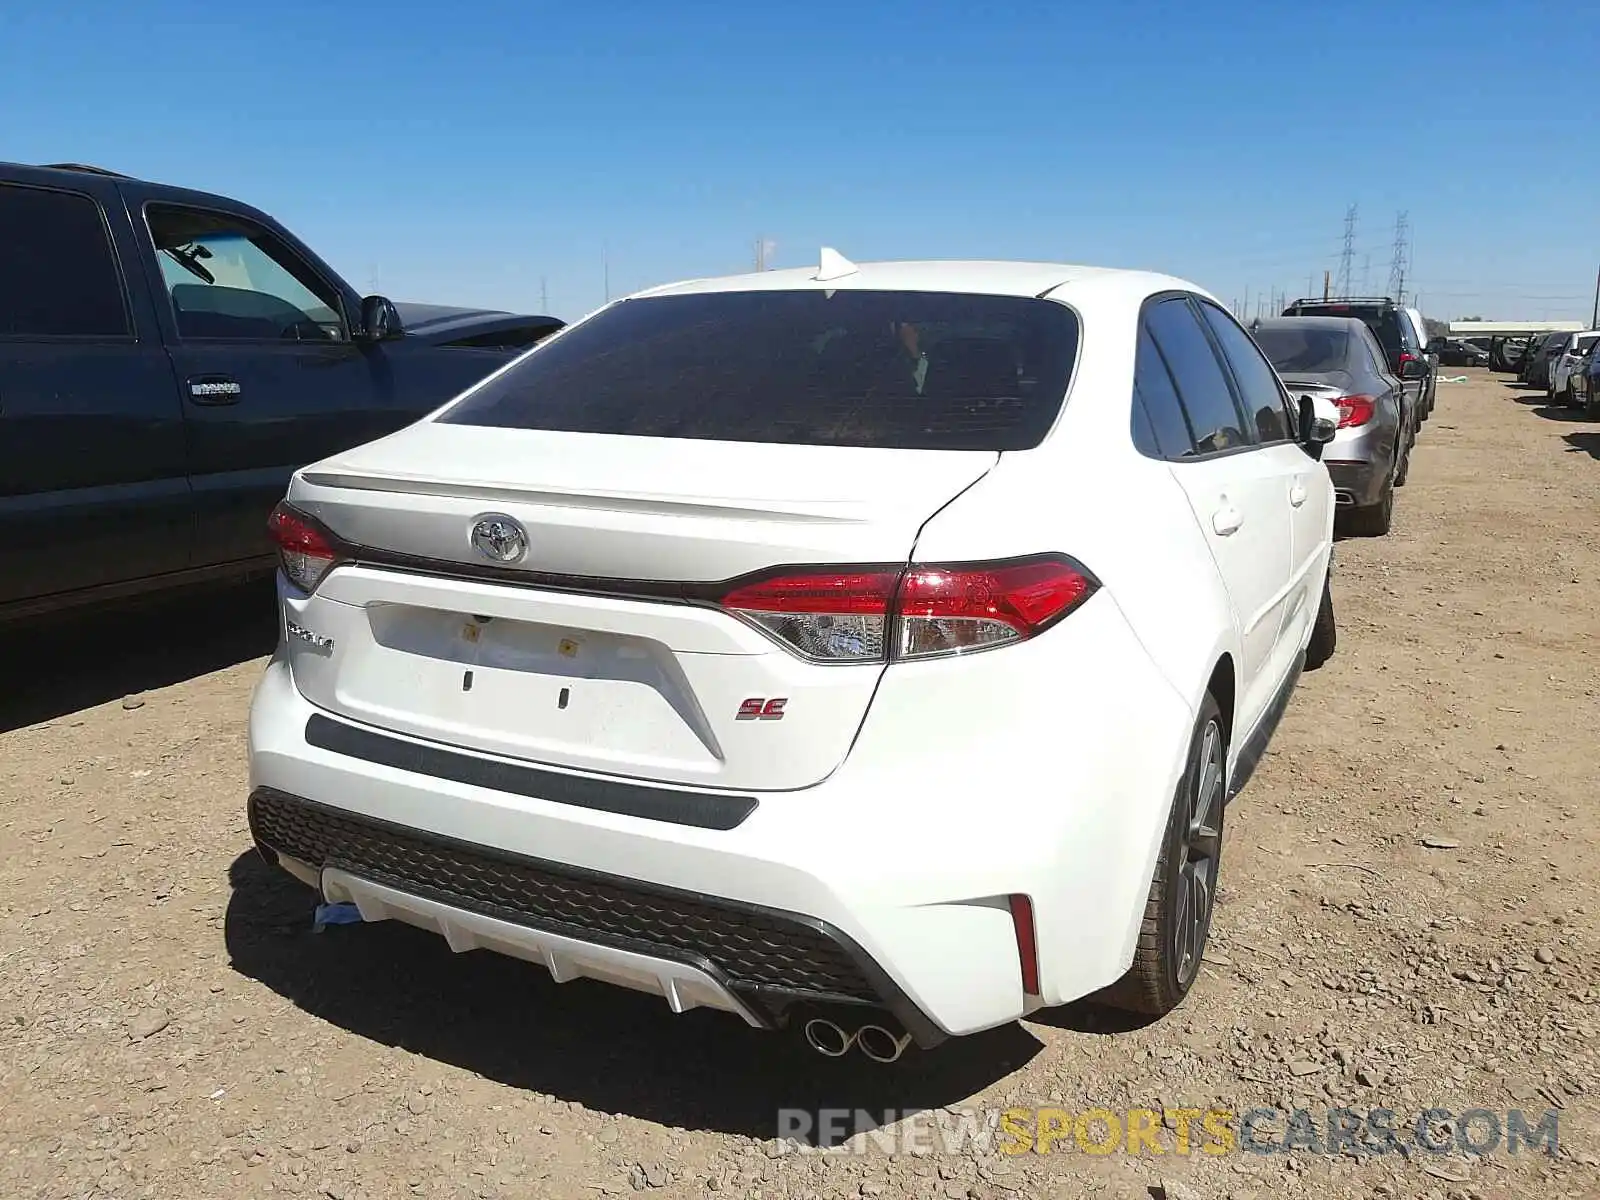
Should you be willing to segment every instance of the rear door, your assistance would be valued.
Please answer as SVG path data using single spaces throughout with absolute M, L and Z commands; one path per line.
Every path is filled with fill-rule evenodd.
M 1260 446 L 1257 452 L 1285 482 L 1292 536 L 1290 590 L 1283 603 L 1283 619 L 1272 670 L 1281 680 L 1307 637 L 1320 605 L 1322 585 L 1331 549 L 1334 496 L 1326 467 L 1306 452 L 1296 438 L 1297 421 L 1288 396 L 1270 362 L 1246 332 L 1234 320 L 1215 305 L 1200 300 L 1200 308 L 1223 353 L 1244 409 L 1253 415 Z
M 183 418 L 171 372 L 153 327 L 148 300 L 125 276 L 112 233 L 127 234 L 122 213 L 102 202 L 116 193 L 66 190 L 40 173 L 38 185 L 0 182 L 0 581 L 0 605 L 182 570 L 189 562 L 193 515 L 186 472 Z
M 1191 442 L 1172 462 L 1172 473 L 1186 492 L 1195 517 L 1209 545 L 1235 609 L 1244 661 L 1239 666 L 1239 732 L 1252 728 L 1270 700 L 1281 673 L 1279 637 L 1292 587 L 1291 471 L 1276 446 L 1263 444 L 1256 428 L 1256 414 L 1242 412 L 1218 349 L 1194 303 L 1184 296 L 1172 296 L 1146 306 L 1140 356 L 1148 362 L 1152 353 L 1165 369 L 1165 387 L 1172 389 L 1185 415 Z M 1140 392 L 1162 386 L 1162 371 L 1147 368 L 1140 373 Z
M 175 204 L 130 184 L 123 188 L 135 198 L 135 222 L 160 298 L 164 334 L 183 400 L 197 518 L 195 558 L 201 565 L 258 558 L 270 553 L 264 523 L 297 467 L 387 432 L 399 424 L 388 367 L 381 354 L 365 352 L 352 338 L 353 301 L 335 278 L 272 228 L 220 205 Z

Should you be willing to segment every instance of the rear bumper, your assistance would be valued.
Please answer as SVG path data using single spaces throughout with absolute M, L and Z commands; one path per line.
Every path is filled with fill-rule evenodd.
M 1193 712 L 1156 669 L 1108 596 L 1101 595 L 1028 647 L 890 669 L 848 759 L 825 782 L 794 792 L 756 792 L 756 806 L 733 827 L 718 828 L 553 800 L 462 780 L 458 773 L 330 748 L 327 737 L 306 737 L 313 718 L 388 741 L 504 766 L 506 761 L 378 731 L 320 712 L 299 693 L 281 653 L 258 684 L 250 722 L 251 823 L 258 846 L 287 869 L 378 914 L 441 931 L 458 949 L 478 944 L 546 964 L 558 980 L 583 975 L 663 994 L 674 1008 L 719 1007 L 761 1026 L 779 1026 L 807 1005 L 858 1004 L 888 1009 L 922 1045 L 1006 1023 L 1039 1007 L 1079 998 L 1115 981 L 1131 960 L 1160 838 L 1192 726 Z M 1038 994 L 1025 994 L 1009 897 L 1020 893 L 1032 900 L 1041 980 Z M 592 782 L 602 777 L 550 770 L 548 774 Z
M 1334 486 L 1336 505 L 1340 507 L 1366 506 L 1378 503 L 1381 499 L 1383 487 L 1387 479 L 1387 469 L 1375 463 L 1357 463 L 1333 462 L 1328 464 L 1328 470 Z

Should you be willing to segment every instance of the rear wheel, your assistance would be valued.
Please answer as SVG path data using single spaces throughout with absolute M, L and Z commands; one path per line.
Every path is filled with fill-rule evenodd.
M 1214 908 L 1223 836 L 1227 749 L 1220 708 L 1209 693 L 1202 702 L 1185 769 L 1174 798 L 1149 893 L 1134 960 L 1129 972 L 1101 996 L 1109 1005 L 1145 1014 L 1163 1015 L 1181 1003 L 1199 973 Z
M 1346 531 L 1354 536 L 1367 537 L 1384 536 L 1390 531 L 1395 498 L 1393 488 L 1400 483 L 1398 475 L 1393 484 L 1385 486 L 1381 499 L 1375 504 L 1350 508 L 1342 522 Z
M 1590 419 L 1600 419 L 1600 389 L 1595 380 L 1591 379 L 1584 403 L 1584 415 Z
M 1392 486 L 1397 488 L 1405 485 L 1408 475 L 1411 452 L 1415 442 L 1415 435 L 1411 433 L 1403 438 L 1400 453 L 1400 457 L 1393 476 Z

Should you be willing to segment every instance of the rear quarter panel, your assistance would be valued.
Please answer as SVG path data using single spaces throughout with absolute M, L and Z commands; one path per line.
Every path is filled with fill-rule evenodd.
M 1068 998 L 1087 984 L 1107 985 L 1130 963 L 1146 892 L 1194 719 L 1216 663 L 1224 655 L 1240 661 L 1236 615 L 1186 497 L 1166 463 L 1142 457 L 1131 443 L 1132 377 L 1138 310 L 1138 298 L 1084 313 L 1080 365 L 1056 427 L 1038 449 L 1003 454 L 993 470 L 926 522 L 914 553 L 922 563 L 990 559 L 1054 551 L 1070 554 L 1101 580 L 1103 592 L 1034 643 L 984 653 L 986 671 L 1007 667 L 1001 686 L 1027 699 L 1006 707 L 1037 715 L 1034 736 L 1047 742 L 1059 778 L 1039 780 L 1046 794 L 1034 802 L 1077 805 L 1069 834 L 1040 815 L 1032 825 L 1042 840 L 1060 834 L 1063 878 L 1078 877 L 1091 839 L 1104 914 L 1094 939 L 1080 923 L 1061 925 L 1054 914 L 1075 912 L 1084 899 L 1065 881 L 1058 895 L 1037 898 L 1042 956 L 1080 955 L 1081 963 L 1054 982 Z M 1115 657 L 1076 649 L 1073 625 L 1093 605 L 1115 606 L 1115 624 L 1127 637 L 1100 636 L 1124 649 Z M 1102 697 L 1104 707 L 1091 722 L 1055 721 L 1064 694 Z

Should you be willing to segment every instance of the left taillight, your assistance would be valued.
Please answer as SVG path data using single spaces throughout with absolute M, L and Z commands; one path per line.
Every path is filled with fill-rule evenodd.
M 288 580 L 302 590 L 312 592 L 323 577 L 341 558 L 339 543 L 316 522 L 284 502 L 278 505 L 269 517 L 268 526 L 269 535 L 278 549 L 280 566 Z
M 912 566 L 906 569 L 867 568 L 780 573 L 736 586 L 722 598 L 720 604 L 808 659 L 836 663 L 923 659 L 989 649 L 1027 639 L 1043 631 L 1084 602 L 1100 585 L 1087 570 L 1066 557 L 1044 557 L 993 563 Z

